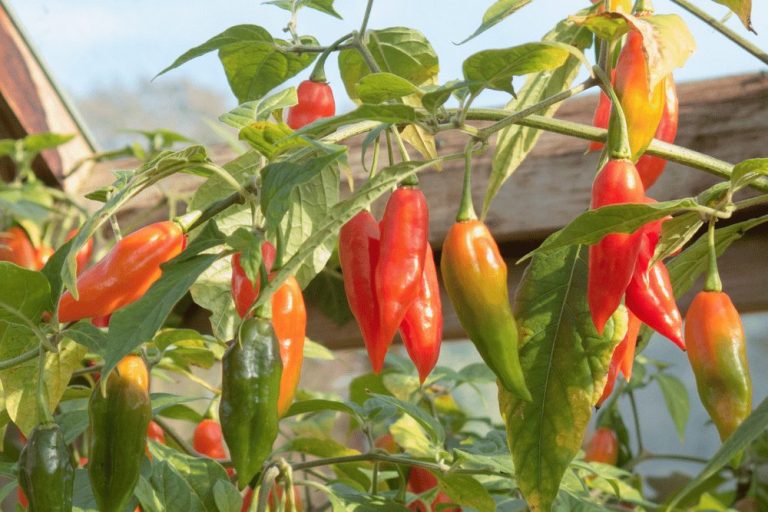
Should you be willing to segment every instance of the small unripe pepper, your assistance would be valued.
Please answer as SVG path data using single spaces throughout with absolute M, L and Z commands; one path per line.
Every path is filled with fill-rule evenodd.
M 147 367 L 141 357 L 130 355 L 122 359 L 108 377 L 105 397 L 98 386 L 93 390 L 89 403 L 89 422 L 90 456 L 88 470 L 94 496 L 101 512 L 123 512 L 132 497 L 134 488 L 139 478 L 141 462 L 145 451 L 148 427 L 152 416 L 151 402 L 149 395 L 149 376 Z
M 378 299 L 376 295 L 375 272 L 379 257 L 380 232 L 378 223 L 369 211 L 362 211 L 357 214 L 341 228 L 339 236 L 339 258 L 342 271 L 346 296 L 352 313 L 359 327 L 374 371 L 381 371 L 388 346 L 380 344 Z
M 633 234 L 615 233 L 607 235 L 599 242 L 591 246 L 589 250 L 588 300 L 593 322 L 599 333 L 603 332 L 606 323 L 619 306 L 633 275 L 640 248 L 640 243 L 644 230 L 639 230 Z M 598 174 L 593 184 L 591 205 L 593 209 L 612 204 L 643 203 L 645 199 L 644 189 L 633 163 L 628 160 L 609 160 Z
M 383 356 L 403 321 L 408 310 L 418 297 L 421 283 L 428 242 L 429 219 L 426 198 L 420 189 L 409 186 L 401 186 L 394 191 L 388 201 L 380 225 L 379 259 L 375 269 L 374 284 L 378 301 L 379 317 L 379 340 L 377 344 L 380 358 L 372 362 L 374 372 L 378 373 L 383 365 Z
M 62 295 L 59 305 L 59 321 L 70 322 L 86 318 L 107 316 L 116 310 L 139 299 L 163 274 L 160 265 L 180 254 L 185 244 L 185 237 L 180 225 L 172 221 L 165 221 L 152 224 L 136 231 L 118 241 L 104 258 L 81 273 L 76 282 L 80 300 L 75 300 L 68 290 Z
M 257 316 L 245 320 L 240 329 L 238 339 L 234 340 L 222 359 L 222 391 L 219 412 L 222 429 L 238 478 L 239 487 L 244 489 L 260 471 L 264 462 L 270 454 L 278 433 L 278 403 L 282 366 L 279 350 L 279 342 L 273 330 L 270 320 Z
M 605 427 L 600 427 L 594 432 L 585 449 L 585 461 L 598 462 L 612 465 L 616 465 L 618 461 L 619 449 L 619 444 L 617 435 L 612 429 Z
M 525 382 L 518 352 L 518 328 L 510 306 L 507 283 L 507 268 L 496 243 L 486 225 L 477 219 L 455 222 L 448 231 L 442 248 L 441 267 L 443 283 L 461 324 L 485 362 L 497 376 L 503 387 L 523 399 L 530 400 L 531 396 Z
M 68 512 L 72 510 L 72 500 L 75 470 L 72 461 L 72 457 L 59 426 L 53 423 L 39 425 L 34 428 L 25 447 L 22 449 L 19 460 L 19 482 L 29 507 L 30 512 Z
M 331 117 L 335 115 L 335 103 L 332 88 L 324 81 L 315 81 L 310 79 L 302 81 L 299 85 L 297 91 L 297 95 L 298 103 L 288 109 L 287 123 L 292 129 L 296 130 L 315 121 L 320 118 Z
M 7 261 L 13 263 L 22 267 L 34 270 L 38 268 L 38 261 L 35 250 L 26 233 L 23 229 L 14 226 L 6 231 L 0 233 L 0 261 Z
M 409 356 L 416 366 L 422 385 L 436 364 L 439 357 L 442 338 L 443 319 L 439 286 L 432 248 L 427 244 L 427 252 L 421 282 L 419 294 L 416 300 L 407 311 L 400 328 L 400 333 Z
M 697 294 L 687 311 L 685 325 L 685 338 L 688 357 L 695 377 L 700 398 L 705 408 L 712 419 L 723 441 L 729 437 L 752 411 L 752 386 L 749 368 L 747 362 L 745 337 L 739 314 L 727 294 L 721 291 L 702 291 Z

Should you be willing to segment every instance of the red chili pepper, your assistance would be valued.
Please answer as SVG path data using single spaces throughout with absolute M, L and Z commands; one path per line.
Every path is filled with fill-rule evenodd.
M 599 242 L 589 248 L 588 300 L 593 322 L 599 333 L 602 333 L 606 323 L 619 306 L 633 275 L 640 248 L 640 239 L 644 233 L 642 229 L 632 234 L 616 233 L 607 235 Z M 612 204 L 637 203 L 644 202 L 645 196 L 643 187 L 634 165 L 629 160 L 609 160 L 597 176 L 592 186 L 592 209 Z
M 655 134 L 655 138 L 663 142 L 673 143 L 676 137 L 678 126 L 679 109 L 675 83 L 673 78 L 670 74 L 665 81 L 665 101 L 663 113 Z M 655 183 L 665 168 L 667 162 L 664 158 L 648 155 L 643 155 L 638 161 L 636 167 L 645 188 L 648 189 Z
M 94 243 L 92 238 L 89 238 L 85 245 L 77 252 L 76 257 L 78 275 L 86 268 L 91 259 Z M 80 229 L 73 229 L 66 235 L 65 241 L 69 241 L 77 235 Z
M 645 150 L 655 134 L 662 116 L 664 105 L 664 79 L 651 90 L 649 86 L 649 71 L 643 48 L 643 36 L 638 30 L 630 30 L 617 62 L 616 69 L 615 89 L 626 118 L 630 145 L 633 160 L 637 159 Z
M 428 470 L 418 467 L 413 467 L 408 473 L 407 491 L 417 494 L 421 494 L 435 488 L 438 483 L 437 478 Z M 430 506 L 430 512 L 436 512 L 439 505 L 453 502 L 444 492 L 439 491 Z M 420 500 L 416 500 L 408 504 L 408 509 L 414 512 L 428 512 L 425 504 Z M 441 512 L 461 512 L 461 507 L 440 507 Z
M 407 311 L 400 328 L 400 333 L 409 356 L 418 370 L 420 381 L 422 385 L 436 364 L 439 357 L 442 335 L 443 320 L 437 274 L 431 247 L 427 244 L 427 251 L 418 298 Z
M 408 310 L 418 297 L 428 243 L 428 208 L 423 192 L 417 188 L 409 187 L 399 187 L 391 196 L 386 206 L 380 226 L 379 260 L 375 270 L 374 283 L 378 300 L 380 335 L 377 345 L 381 353 L 382 358 L 372 361 L 374 372 L 378 373 L 383 366 L 383 355 L 401 324 Z
M 140 298 L 162 274 L 160 265 L 175 257 L 182 251 L 185 244 L 185 237 L 181 227 L 173 221 L 165 221 L 152 224 L 136 231 L 117 242 L 104 258 L 84 271 L 79 277 L 77 283 L 80 299 L 76 301 L 68 291 L 63 294 L 59 306 L 59 321 L 70 322 L 86 318 L 106 316 Z
M 203 419 L 196 427 L 193 434 L 193 448 L 201 454 L 214 459 L 222 459 L 226 458 L 226 454 L 223 442 L 222 431 L 220 424 L 212 419 Z
M 627 308 L 642 321 L 659 333 L 668 338 L 685 351 L 685 345 L 682 335 L 682 317 L 677 307 L 668 271 L 663 262 L 659 261 L 648 267 L 653 256 L 656 243 L 646 235 L 641 238 L 641 248 L 638 256 L 636 268 L 627 290 L 625 299 Z
M 618 461 L 619 447 L 618 438 L 616 434 L 612 429 L 605 427 L 600 427 L 593 434 L 585 449 L 585 461 L 598 462 L 606 464 L 615 465 Z
M 166 443 L 164 430 L 154 421 L 150 421 L 147 431 L 147 437 L 159 443 L 164 444 Z
M 34 270 L 38 268 L 38 261 L 36 256 L 36 252 L 25 231 L 18 227 L 12 227 L 6 231 L 0 233 L 0 261 L 7 261 L 26 268 Z
M 599 408 L 611 394 L 614 388 L 616 379 L 619 372 L 623 373 L 627 382 L 631 379 L 632 369 L 637 340 L 642 323 L 631 311 L 628 311 L 628 318 L 627 333 L 620 343 L 615 347 L 610 363 L 606 383 L 601 396 L 598 400 L 595 406 Z
M 288 109 L 287 123 L 292 129 L 296 130 L 315 121 L 320 118 L 331 117 L 335 115 L 335 103 L 332 88 L 325 82 L 316 81 L 310 80 L 304 80 L 299 84 L 297 92 L 298 103 Z
M 283 366 L 278 403 L 278 413 L 281 417 L 288 409 L 293 401 L 298 384 L 303 363 L 303 350 L 306 331 L 306 309 L 301 288 L 295 277 L 291 276 L 274 293 L 271 300 L 272 312 L 272 325 L 280 345 L 280 355 Z M 231 289 L 238 313 L 243 318 L 258 296 L 260 285 L 258 279 L 254 284 L 250 281 L 240 263 L 240 254 L 236 253 L 232 259 Z M 261 247 L 263 260 L 268 273 L 272 268 L 276 254 L 274 246 L 266 241 Z
M 350 309 L 358 324 L 374 371 L 381 372 L 388 345 L 380 345 L 378 300 L 376 295 L 375 272 L 379 258 L 379 246 L 380 232 L 378 223 L 369 211 L 361 211 L 341 228 L 339 239 L 339 258 L 343 276 L 345 290 Z

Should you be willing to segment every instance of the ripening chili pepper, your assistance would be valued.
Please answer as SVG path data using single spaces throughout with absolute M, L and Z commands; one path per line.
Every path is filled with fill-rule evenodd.
M 442 335 L 443 320 L 439 286 L 432 248 L 427 244 L 427 250 L 419 294 L 416 300 L 407 311 L 400 328 L 400 333 L 408 354 L 418 371 L 420 382 L 423 383 L 436 364 L 439 357 Z
M 665 100 L 663 113 L 654 137 L 659 140 L 664 142 L 673 143 L 677 135 L 679 113 L 678 100 L 675 84 L 673 77 L 670 74 L 665 81 Z M 646 190 L 652 186 L 662 173 L 668 161 L 660 157 L 649 155 L 643 155 L 638 161 L 636 165 L 639 174 Z
M 697 294 L 687 312 L 685 322 L 685 338 L 688 357 L 695 377 L 700 398 L 705 408 L 716 426 L 722 441 L 731 435 L 751 412 L 752 386 L 746 353 L 746 342 L 740 316 L 727 294 L 721 291 L 702 291 Z
M 380 373 L 388 346 L 380 344 L 378 300 L 376 295 L 375 272 L 379 257 L 380 232 L 378 223 L 369 211 L 362 211 L 357 214 L 341 228 L 339 236 L 339 258 L 342 271 L 346 296 L 352 313 L 359 327 L 374 371 Z
M 292 129 L 297 130 L 311 123 L 320 118 L 331 117 L 335 115 L 335 103 L 332 89 L 326 81 L 315 81 L 310 79 L 302 81 L 297 89 L 297 95 L 298 103 L 288 109 L 287 123 Z
M 656 244 L 647 236 L 642 236 L 640 244 L 640 249 L 634 274 L 627 288 L 625 301 L 627 308 L 643 322 L 659 333 L 671 340 L 684 351 L 685 345 L 682 334 L 682 318 L 675 301 L 674 293 L 666 266 L 663 262 L 659 261 L 650 266 Z
M 35 249 L 29 239 L 26 233 L 23 229 L 14 226 L 6 231 L 0 233 L 0 261 L 7 261 L 13 263 L 22 267 L 34 270 L 38 268 L 38 262 Z
M 611 0 L 609 3 L 609 11 L 614 12 L 619 12 L 630 13 L 632 8 L 631 1 L 629 0 Z M 599 3 L 598 12 L 605 12 L 605 4 L 604 0 L 592 0 L 592 3 L 595 4 Z
M 75 300 L 68 290 L 62 295 L 59 305 L 59 321 L 70 322 L 86 318 L 105 316 L 139 299 L 162 274 L 160 265 L 172 259 L 182 251 L 185 244 L 185 236 L 180 226 L 171 220 L 152 224 L 140 229 L 118 241 L 105 257 L 97 263 L 83 271 L 76 282 L 80 300 Z
M 585 460 L 591 462 L 596 462 L 613 465 L 617 465 L 619 452 L 619 444 L 617 435 L 612 429 L 605 427 L 600 427 L 594 432 L 585 449 Z
M 606 323 L 619 306 L 633 275 L 640 248 L 640 241 L 644 232 L 642 229 L 632 234 L 618 233 L 608 234 L 589 248 L 588 301 L 593 322 L 598 331 L 601 335 Z M 592 186 L 592 200 L 591 205 L 593 209 L 612 204 L 641 203 L 645 200 L 644 190 L 634 165 L 629 160 L 609 160 L 598 174 Z
M 226 459 L 226 454 L 223 442 L 221 425 L 213 419 L 203 419 L 196 427 L 193 434 L 193 448 L 199 453 L 214 459 Z
M 244 489 L 261 469 L 264 462 L 270 454 L 278 433 L 278 403 L 282 366 L 279 350 L 279 343 L 269 320 L 257 316 L 244 321 L 240 329 L 238 339 L 234 340 L 222 359 L 222 391 L 219 412 L 224 438 L 230 451 L 232 462 L 237 473 L 239 487 Z
M 77 271 L 78 275 L 85 269 L 90 261 L 92 255 L 94 242 L 92 238 L 89 238 L 87 242 L 83 245 L 76 255 Z M 71 229 L 68 233 L 64 241 L 69 241 L 77 235 L 80 229 Z
M 409 186 L 401 186 L 394 191 L 388 201 L 380 225 L 379 256 L 374 275 L 374 284 L 378 301 L 379 317 L 379 339 L 376 345 L 378 351 L 376 355 L 377 359 L 371 361 L 375 373 L 380 372 L 387 349 L 400 326 L 408 310 L 418 297 L 421 284 L 428 242 L 429 219 L 426 198 L 420 189 Z
M 438 484 L 437 478 L 429 471 L 423 468 L 418 467 L 414 467 L 409 471 L 407 485 L 407 490 L 412 493 L 417 494 L 422 494 L 435 488 Z M 461 512 L 461 507 L 448 507 L 439 505 L 454 503 L 443 491 L 439 491 L 431 503 L 429 510 L 421 500 L 416 500 L 408 504 L 408 509 L 414 512 L 435 512 L 439 510 L 443 512 Z
M 301 288 L 295 277 L 291 276 L 274 292 L 271 300 L 273 329 L 280 343 L 280 355 L 283 366 L 278 406 L 279 416 L 284 415 L 292 404 L 299 381 L 303 362 L 303 352 L 307 321 L 305 304 Z M 239 315 L 244 316 L 258 296 L 259 282 L 251 283 L 240 263 L 240 254 L 236 253 L 232 259 L 232 292 Z M 268 241 L 262 245 L 262 256 L 267 272 L 271 270 L 275 257 L 275 248 Z
M 53 422 L 36 426 L 30 435 L 28 442 L 20 453 L 18 476 L 20 485 L 28 504 L 30 512 L 68 512 L 72 510 L 72 501 L 75 470 L 72 461 L 72 456 L 66 444 L 63 433 L 58 425 Z
M 100 511 L 105 512 L 123 512 L 133 496 L 133 490 L 139 478 L 141 464 L 146 445 L 147 433 L 152 414 L 149 391 L 149 372 L 141 356 L 130 355 L 123 358 L 107 378 L 106 395 L 102 395 L 100 385 L 94 388 L 89 403 L 89 422 L 90 458 L 88 469 L 92 490 Z
M 111 317 L 111 314 L 106 316 L 100 317 L 93 317 L 91 320 L 92 325 L 96 327 L 103 328 L 108 328 Z
M 599 408 L 611 394 L 614 388 L 616 379 L 619 372 L 623 373 L 627 383 L 631 378 L 632 368 L 637 340 L 642 323 L 630 310 L 628 316 L 627 332 L 622 340 L 615 348 L 610 361 L 606 383 L 601 396 L 598 400 L 595 406 Z
M 485 224 L 477 220 L 455 222 L 448 231 L 442 248 L 441 267 L 443 283 L 461 324 L 483 359 L 499 379 L 504 388 L 524 399 L 531 400 L 531 396 L 525 382 L 518 352 L 518 328 L 510 307 L 507 283 L 507 268 L 496 243 Z
M 643 36 L 638 30 L 629 30 L 627 39 L 620 53 L 616 67 L 615 90 L 621 104 L 627 123 L 630 147 L 633 160 L 637 160 L 647 147 L 653 138 L 661 119 L 664 108 L 664 96 L 665 92 L 664 79 L 656 84 L 652 90 L 649 86 L 649 71 L 643 48 Z

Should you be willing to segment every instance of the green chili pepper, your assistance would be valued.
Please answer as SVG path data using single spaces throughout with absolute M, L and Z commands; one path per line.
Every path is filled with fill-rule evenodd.
M 71 454 L 65 442 L 63 434 L 59 426 L 53 423 L 39 425 L 32 431 L 27 444 L 21 451 L 19 462 L 19 483 L 29 501 L 29 512 L 67 512 L 72 510 L 72 499 L 74 479 L 74 468 Z

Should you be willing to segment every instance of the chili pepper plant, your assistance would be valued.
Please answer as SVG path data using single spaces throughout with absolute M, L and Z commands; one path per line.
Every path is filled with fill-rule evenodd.
M 332 0 L 267 1 L 287 13 L 285 33 L 273 34 L 253 23 L 234 26 L 181 54 L 160 76 L 196 58 L 219 58 L 238 105 L 218 120 L 236 131 L 246 150 L 229 161 L 214 161 L 206 148 L 170 131 L 142 132 L 148 143 L 92 156 L 97 161 L 133 156 L 136 168 L 116 172 L 112 184 L 86 193 L 96 207 L 39 180 L 30 163 L 39 152 L 68 142 L 69 136 L 42 133 L 0 142 L 0 152 L 14 163 L 15 175 L 0 188 L 0 425 L 4 435 L 0 495 L 31 511 L 176 511 L 467 510 L 768 510 L 768 490 L 759 470 L 764 463 L 768 404 L 753 405 L 748 355 L 750 350 L 738 311 L 718 273 L 718 258 L 746 232 L 768 221 L 768 157 L 728 163 L 674 143 L 680 120 L 674 74 L 695 50 L 695 41 L 679 14 L 654 11 L 650 1 L 581 1 L 539 41 L 516 41 L 513 23 L 525 23 L 527 1 L 467 2 L 461 15 L 477 16 L 479 33 L 494 32 L 493 47 L 463 56 L 462 76 L 438 76 L 440 59 L 418 28 L 377 26 L 374 0 L 351 32 L 321 43 L 302 22 L 306 9 L 341 18 Z M 502 186 L 518 186 L 509 179 L 546 131 L 583 140 L 584 148 L 600 152 L 585 210 L 518 262 L 508 260 L 487 216 Z M 635 396 L 658 384 L 681 436 L 691 406 L 706 409 L 723 443 L 711 459 L 656 452 L 626 425 L 639 424 Z M 333 333 L 307 333 L 307 326 L 320 311 L 351 330 L 368 357 L 364 372 L 349 376 L 345 396 L 305 386 L 301 378 L 305 360 L 331 368 Z M 199 184 L 190 196 L 167 195 L 163 212 L 124 218 L 125 206 L 141 192 L 180 173 L 195 175 Z M 690 196 L 658 202 L 654 185 L 669 161 L 718 177 L 717 183 Z M 636 467 L 655 458 L 698 463 L 700 472 L 663 495 L 650 493 Z M 428 207 L 438 201 L 421 182 L 454 161 L 465 172 L 442 175 L 441 186 L 460 197 L 452 225 L 436 226 Z M 478 357 L 466 366 L 440 364 L 444 321 L 452 311 Z M 592 127 L 554 117 L 563 100 L 589 92 L 601 94 Z M 763 61 L 766 53 L 686 0 L 672 0 Z M 687 353 L 673 366 L 642 354 L 654 332 Z M 481 206 L 473 202 L 473 171 L 480 161 L 493 162 Z M 751 31 L 750 0 L 720 1 Z M 434 140 L 446 132 L 465 141 L 463 151 L 445 152 Z M 476 107 L 489 90 L 509 95 L 501 108 Z M 699 397 L 688 397 L 679 375 L 694 375 Z M 186 313 L 193 307 L 206 311 L 206 322 L 191 323 Z M 508 265 L 526 265 L 521 279 L 509 280 Z M 678 300 L 689 291 L 697 295 L 686 312 Z M 355 106 L 337 113 L 337 99 L 347 96 Z M 174 393 L 157 391 L 158 380 L 173 382 Z M 327 81 L 329 67 L 338 68 L 340 83 Z M 349 154 L 352 140 L 362 141 L 362 152 Z M 494 415 L 476 406 L 486 399 Z M 350 178 L 350 165 L 366 171 Z M 200 368 L 219 376 L 205 380 Z

